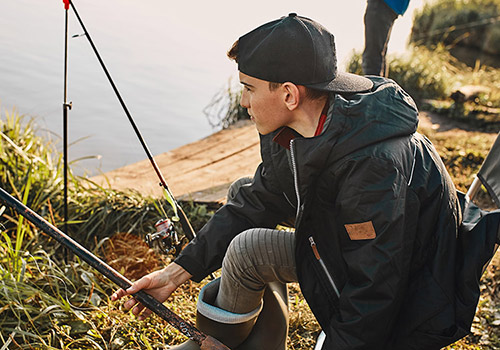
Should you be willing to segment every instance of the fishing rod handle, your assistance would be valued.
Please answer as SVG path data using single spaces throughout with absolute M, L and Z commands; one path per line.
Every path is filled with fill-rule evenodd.
M 55 227 L 35 212 L 22 203 L 0 187 L 0 198 L 4 203 L 12 208 L 38 228 L 69 249 L 87 263 L 109 279 L 123 289 L 128 289 L 132 284 L 132 282 L 108 265 L 66 234 Z M 230 350 L 225 345 L 213 338 L 204 334 L 170 310 L 152 296 L 143 291 L 132 294 L 141 303 L 177 329 L 189 338 L 199 344 L 202 350 Z

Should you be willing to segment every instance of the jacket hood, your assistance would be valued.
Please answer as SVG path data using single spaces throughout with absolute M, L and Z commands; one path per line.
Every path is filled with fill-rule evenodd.
M 334 135 L 335 139 L 328 142 L 334 141 L 335 145 L 332 149 L 334 160 L 339 159 L 357 150 L 388 139 L 412 134 L 417 131 L 418 121 L 418 110 L 412 98 L 397 84 L 392 80 L 380 77 L 370 76 L 374 84 L 373 88 L 369 92 L 350 95 L 336 95 L 331 108 L 331 119 L 324 136 Z M 333 133 L 328 129 L 334 129 Z
M 373 88 L 368 92 L 345 95 L 335 94 L 328 113 L 329 121 L 325 131 L 321 135 L 310 138 L 297 137 L 294 141 L 294 153 L 298 166 L 296 170 L 299 181 L 298 187 L 303 198 L 307 196 L 307 184 L 314 183 L 314 178 L 319 175 L 318 170 L 324 168 L 326 162 L 335 162 L 356 151 L 395 137 L 409 136 L 416 132 L 418 124 L 418 112 L 415 104 L 411 97 L 394 81 L 383 77 L 369 76 L 374 84 Z

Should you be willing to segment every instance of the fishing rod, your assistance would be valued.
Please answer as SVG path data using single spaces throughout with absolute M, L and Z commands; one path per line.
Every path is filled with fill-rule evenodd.
M 64 231 L 68 233 L 68 110 L 70 110 L 72 106 L 71 102 L 68 104 L 67 97 L 67 89 L 68 57 L 68 20 L 69 0 L 63 0 L 65 11 L 65 17 L 64 62 L 64 68 L 63 107 L 63 158 L 64 186 L 63 197 L 64 207 L 63 211 L 64 221 Z
M 69 0 L 63 0 L 65 3 L 68 2 L 73 10 L 84 32 L 82 35 L 86 36 L 112 88 L 122 107 L 137 136 L 150 162 L 160 181 L 160 186 L 162 186 L 166 194 L 167 198 L 171 200 L 174 210 L 178 215 L 181 226 L 187 238 L 191 240 L 195 237 L 195 233 L 186 215 L 172 194 L 168 186 L 166 181 L 150 151 L 138 128 L 118 90 L 97 49 L 93 41 L 74 5 L 73 1 Z
M 125 290 L 131 286 L 132 282 L 94 255 L 88 250 L 63 232 L 58 229 L 51 224 L 0 187 L 0 200 L 24 217 L 34 225 L 41 230 L 78 256 L 83 260 L 121 288 Z M 197 343 L 202 350 L 230 350 L 229 348 L 214 338 L 203 333 L 179 316 L 173 312 L 152 296 L 142 291 L 133 294 L 134 298 L 174 327 L 187 337 Z

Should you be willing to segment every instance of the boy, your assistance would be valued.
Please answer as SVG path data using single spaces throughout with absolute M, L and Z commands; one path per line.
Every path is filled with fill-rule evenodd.
M 265 327 L 256 328 L 270 303 L 261 301 L 275 283 L 299 282 L 303 294 L 326 336 L 323 349 L 437 349 L 454 340 L 455 319 L 453 299 L 455 284 L 454 275 L 447 267 L 453 267 L 458 229 L 461 220 L 459 206 L 452 182 L 434 148 L 427 139 L 417 133 L 418 113 L 413 100 L 393 81 L 378 77 L 369 78 L 337 71 L 334 36 L 316 21 L 292 14 L 265 24 L 243 36 L 233 46 L 227 55 L 237 61 L 243 91 L 240 104 L 247 109 L 261 136 L 262 161 L 251 181 L 239 181 L 232 186 L 227 204 L 220 209 L 172 264 L 139 280 L 127 291 L 119 290 L 113 296 L 114 300 L 143 288 L 162 302 L 181 284 L 190 279 L 199 281 L 222 266 L 221 278 L 211 282 L 201 290 L 198 304 L 197 327 L 234 349 L 285 349 L 287 332 L 270 336 Z M 124 304 L 143 319 L 151 313 L 132 298 Z M 294 218 L 294 233 L 276 230 L 276 224 Z M 189 341 L 173 349 L 200 349 L 194 342 Z M 280 321 L 272 318 L 264 321 L 271 327 Z

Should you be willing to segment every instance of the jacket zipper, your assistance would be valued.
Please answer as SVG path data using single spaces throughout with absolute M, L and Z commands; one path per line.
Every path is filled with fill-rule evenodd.
M 298 184 L 298 176 L 296 163 L 293 145 L 294 145 L 294 139 L 293 139 L 291 140 L 290 141 L 290 150 L 292 167 L 294 180 L 294 184 L 297 198 L 297 205 L 296 220 L 295 227 L 298 227 L 302 214 L 301 201 Z
M 302 214 L 302 207 L 298 183 L 298 176 L 296 163 L 294 149 L 293 147 L 294 143 L 294 138 L 290 142 L 290 148 L 291 158 L 294 180 L 295 189 L 297 197 L 297 207 L 296 222 L 295 227 L 298 228 L 299 224 Z M 340 298 L 340 294 L 332 277 L 326 266 L 320 256 L 313 238 L 311 235 L 309 239 L 313 252 L 320 265 L 326 274 L 327 278 L 335 292 L 338 298 Z
M 318 252 L 316 244 L 312 236 L 310 236 L 309 239 L 311 247 L 315 256 L 315 257 L 324 271 L 328 279 L 338 298 L 340 298 L 340 294 L 333 279 L 324 262 Z

